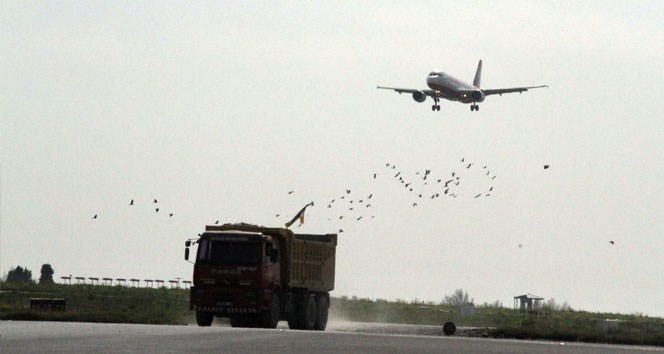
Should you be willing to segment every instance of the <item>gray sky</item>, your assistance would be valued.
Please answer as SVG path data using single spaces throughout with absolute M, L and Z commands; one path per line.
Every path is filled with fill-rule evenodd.
M 167 279 L 191 277 L 192 265 L 183 260 L 183 242 L 216 221 L 280 226 L 310 200 L 316 203 L 297 232 L 326 233 L 341 230 L 337 255 L 337 285 L 333 294 L 374 298 L 437 301 L 461 287 L 480 303 L 497 301 L 511 307 L 513 295 L 532 293 L 590 311 L 637 312 L 664 317 L 664 141 L 660 93 L 664 91 L 664 2 L 469 2 L 446 4 L 436 1 L 362 3 L 350 2 L 3 2 L 0 6 L 1 223 L 0 274 L 17 265 L 27 266 L 38 279 L 41 264 L 51 263 L 58 279 L 61 275 Z M 487 98 L 475 113 L 466 105 L 442 100 L 440 112 L 431 112 L 431 99 L 420 105 L 407 96 L 376 89 L 376 85 L 426 89 L 425 75 L 437 69 L 471 82 L 479 59 L 484 59 L 482 86 L 492 88 L 547 84 L 551 88 Z M 463 178 L 453 198 L 428 198 L 443 189 L 433 179 L 448 179 L 453 171 Z M 411 193 L 394 177 L 397 171 L 417 188 Z M 366 204 L 348 211 L 350 198 Z M 421 179 L 425 169 L 431 170 L 428 186 Z M 460 159 L 476 163 L 466 170 Z M 340 203 L 346 188 L 352 192 Z

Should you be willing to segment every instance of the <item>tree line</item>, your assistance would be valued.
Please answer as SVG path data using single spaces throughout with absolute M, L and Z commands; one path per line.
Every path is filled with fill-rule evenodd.
M 28 283 L 32 283 L 36 282 L 32 279 L 32 271 L 25 267 L 18 266 L 11 269 L 7 274 L 5 278 L 6 282 Z M 43 285 L 54 284 L 53 276 L 54 270 L 50 264 L 43 264 L 41 268 L 41 272 L 38 284 Z

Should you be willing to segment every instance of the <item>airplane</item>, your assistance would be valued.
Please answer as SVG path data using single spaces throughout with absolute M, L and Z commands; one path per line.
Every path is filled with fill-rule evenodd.
M 482 60 L 479 61 L 472 86 L 443 72 L 437 71 L 431 72 L 426 79 L 427 85 L 430 89 L 409 89 L 389 87 L 377 86 L 377 89 L 384 89 L 393 90 L 399 94 L 404 93 L 412 94 L 413 99 L 417 102 L 421 103 L 425 101 L 427 96 L 431 97 L 434 101 L 432 107 L 432 111 L 440 111 L 439 101 L 442 98 L 452 101 L 457 101 L 466 104 L 471 104 L 470 111 L 479 111 L 478 102 L 483 102 L 486 96 L 497 94 L 501 95 L 506 93 L 523 92 L 531 89 L 548 87 L 548 85 L 495 89 L 484 89 L 480 87 L 482 64 Z

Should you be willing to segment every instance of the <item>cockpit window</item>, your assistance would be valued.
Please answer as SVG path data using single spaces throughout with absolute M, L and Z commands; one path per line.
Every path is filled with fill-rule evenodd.
M 432 72 L 428 75 L 431 76 L 439 76 L 439 73 L 435 72 Z

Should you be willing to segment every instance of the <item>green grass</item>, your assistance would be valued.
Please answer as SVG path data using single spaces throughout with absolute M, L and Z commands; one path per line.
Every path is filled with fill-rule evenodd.
M 476 306 L 474 316 L 461 318 L 454 307 L 432 303 L 378 300 L 342 297 L 331 299 L 330 317 L 359 322 L 377 322 L 407 324 L 440 325 L 447 321 L 452 321 L 458 326 L 485 327 L 489 336 L 503 338 L 536 339 L 664 346 L 664 319 L 639 315 L 631 315 L 577 311 L 551 311 L 533 315 L 498 306 Z M 39 285 L 31 283 L 0 283 L 0 320 L 20 320 L 168 324 L 195 324 L 194 315 L 188 308 L 189 289 L 149 288 L 137 288 L 122 286 L 86 285 Z M 67 310 L 63 312 L 29 310 L 29 299 L 36 297 L 66 298 Z M 620 321 L 617 329 L 602 330 L 597 323 L 606 319 L 616 319 Z
M 96 322 L 163 324 L 183 324 L 192 322 L 193 315 L 188 309 L 189 291 L 184 289 L 150 288 L 133 288 L 122 286 L 82 285 L 40 285 L 28 283 L 0 283 L 0 320 L 34 320 L 57 321 Z M 67 302 L 67 310 L 63 312 L 53 311 L 36 311 L 29 308 L 29 299 L 36 297 L 66 298 Z

